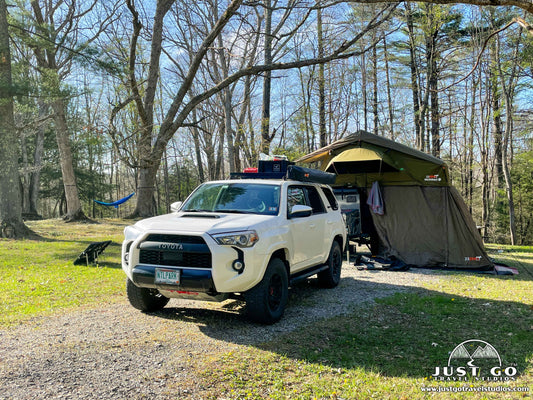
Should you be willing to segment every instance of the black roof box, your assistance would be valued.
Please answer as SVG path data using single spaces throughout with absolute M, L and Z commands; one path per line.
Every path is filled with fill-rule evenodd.
M 326 172 L 314 169 L 297 166 L 293 165 L 289 165 L 287 169 L 287 178 L 304 182 L 309 182 L 325 184 L 334 184 L 337 176 L 333 173 Z

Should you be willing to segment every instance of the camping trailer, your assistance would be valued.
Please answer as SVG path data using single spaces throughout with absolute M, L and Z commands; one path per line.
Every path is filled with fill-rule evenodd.
M 443 160 L 383 137 L 363 131 L 358 131 L 296 160 L 301 163 L 320 163 L 322 170 L 335 173 L 337 177 L 334 189 L 337 193 L 353 188 L 359 195 L 361 233 L 351 238 L 365 242 L 365 236 L 370 236 L 369 243 L 373 254 L 389 258 L 393 256 L 409 265 L 424 267 L 438 267 L 489 271 L 494 270 L 494 264 L 485 251 L 483 242 L 470 213 L 459 193 L 449 182 L 448 167 Z M 373 187 L 378 187 L 383 201 L 383 214 L 372 212 L 366 203 Z M 358 228 L 350 227 L 352 232 L 356 232 Z

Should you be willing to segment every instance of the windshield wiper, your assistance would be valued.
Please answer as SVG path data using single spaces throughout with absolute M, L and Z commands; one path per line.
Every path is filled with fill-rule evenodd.
M 212 210 L 204 209 L 192 209 L 188 210 L 183 210 L 181 211 L 188 212 L 193 212 L 191 213 L 198 212 L 213 212 Z
M 243 210 L 233 209 L 216 209 L 215 212 L 226 213 L 236 213 L 249 214 L 253 214 L 253 212 Z

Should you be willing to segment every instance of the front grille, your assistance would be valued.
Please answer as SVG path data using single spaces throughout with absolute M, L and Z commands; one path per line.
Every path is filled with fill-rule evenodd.
M 144 241 L 157 242 L 173 243 L 192 244 L 207 244 L 202 237 L 198 236 L 173 235 L 170 234 L 150 234 Z
M 185 253 L 187 252 L 179 253 L 182 257 L 173 257 L 176 253 L 153 250 L 140 250 L 140 263 L 146 264 L 187 267 L 206 268 L 211 268 L 211 254 L 199 253 Z
M 209 248 L 203 238 L 198 236 L 167 235 L 161 234 L 150 234 L 140 246 L 140 263 L 145 264 L 182 267 L 207 268 L 212 268 L 212 257 Z M 181 245 L 182 250 L 170 249 L 154 249 L 154 243 L 157 247 L 158 243 L 173 243 Z M 152 248 L 142 248 L 144 242 L 147 245 L 143 246 Z

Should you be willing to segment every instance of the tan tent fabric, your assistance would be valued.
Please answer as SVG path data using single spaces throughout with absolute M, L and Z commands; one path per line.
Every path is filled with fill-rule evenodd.
M 359 131 L 301 158 L 296 162 L 320 162 L 322 170 L 337 173 L 336 186 L 355 186 L 367 190 L 376 180 L 381 184 L 385 211 L 385 215 L 371 215 L 379 238 L 381 255 L 394 256 L 409 264 L 422 267 L 437 267 L 488 270 L 493 270 L 493 263 L 487 255 L 473 219 L 459 193 L 450 185 L 447 166 L 442 160 L 380 136 L 363 131 Z
M 329 162 L 328 161 L 328 166 L 335 162 L 349 162 L 354 160 L 363 161 L 378 160 L 382 160 L 383 155 L 374 150 L 358 147 L 343 151 L 337 155 L 331 158 Z
M 384 186 L 382 192 L 386 213 L 382 216 L 371 214 L 381 242 L 380 254 L 386 257 L 394 256 L 409 264 L 423 267 L 466 268 L 486 270 L 492 269 L 492 263 L 486 253 L 481 239 L 464 203 L 456 189 L 449 187 L 398 186 Z

